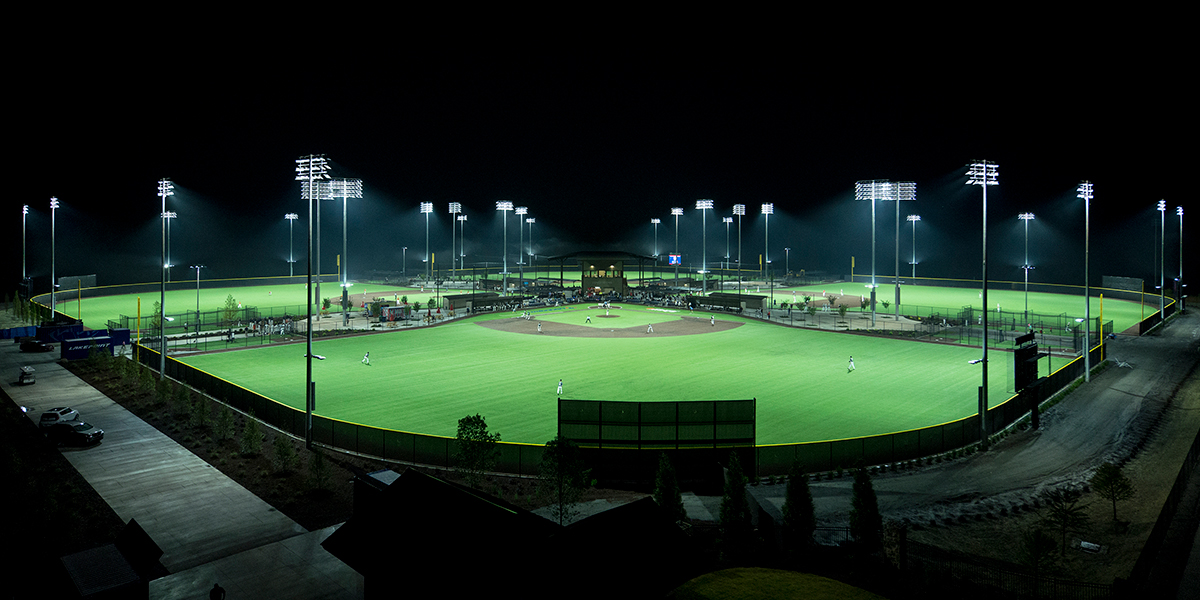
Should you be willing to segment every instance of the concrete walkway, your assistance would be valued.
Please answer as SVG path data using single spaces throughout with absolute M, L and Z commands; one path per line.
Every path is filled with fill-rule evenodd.
M 173 574 L 151 582 L 151 598 L 203 598 L 218 581 L 232 598 L 362 599 L 362 578 L 319 546 L 333 528 L 310 533 L 184 448 L 58 365 L 59 351 L 43 354 L 21 353 L 17 344 L 0 344 L 1 384 L 16 403 L 27 408 L 30 419 L 36 422 L 44 410 L 62 405 L 77 409 L 82 419 L 106 431 L 103 442 L 91 448 L 63 448 L 63 454 L 124 521 L 135 518 L 164 552 L 160 561 Z M 19 366 L 34 366 L 38 383 L 24 386 L 14 384 Z

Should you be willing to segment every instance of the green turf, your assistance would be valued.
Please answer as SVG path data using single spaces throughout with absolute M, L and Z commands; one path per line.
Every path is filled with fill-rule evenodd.
M 108 320 L 116 320 L 120 314 L 135 318 L 140 312 L 144 320 L 154 312 L 154 303 L 160 301 L 159 291 L 137 294 L 121 294 L 118 286 L 113 288 L 117 294 L 82 299 L 82 314 L 77 298 L 68 294 L 59 295 L 59 311 L 72 316 L 82 315 L 85 327 L 96 329 L 105 328 Z M 227 297 L 231 295 L 241 304 L 262 309 L 274 307 L 303 307 L 307 301 L 307 292 L 304 284 L 291 284 L 243 287 L 205 287 L 203 281 L 199 293 L 199 306 L 201 311 L 219 310 L 224 307 Z M 197 306 L 197 290 L 193 288 L 168 290 L 166 294 L 166 311 L 168 315 L 186 315 L 195 311 Z M 400 289 L 400 285 L 387 286 L 372 284 L 355 284 L 350 288 L 352 294 L 385 292 Z M 422 291 L 418 288 L 400 294 L 408 296 L 408 301 L 426 303 L 436 295 L 433 290 Z M 336 282 L 325 282 L 322 286 L 322 296 L 340 298 L 340 288 Z M 448 293 L 443 289 L 441 295 Z
M 60 294 L 59 310 L 72 316 L 81 314 L 86 327 L 103 329 L 109 319 L 115 319 L 122 314 L 132 317 L 137 316 L 139 297 L 143 317 L 150 314 L 160 295 L 156 292 L 137 294 L 122 294 L 120 286 L 114 286 L 112 295 L 83 299 L 82 314 L 77 299 L 68 293 Z M 200 310 L 205 311 L 223 308 L 227 296 L 232 295 L 243 304 L 260 308 L 302 306 L 307 301 L 304 284 L 250 287 L 224 287 L 210 288 L 202 281 L 200 292 Z M 967 305 L 981 308 L 981 299 L 976 289 L 924 286 L 902 286 L 902 298 L 905 303 L 926 307 L 938 307 L 956 311 Z M 1114 331 L 1124 331 L 1155 311 L 1152 305 L 1142 309 L 1139 303 L 1106 298 L 1102 305 L 1098 296 L 1091 299 L 1093 317 L 1099 317 L 1102 307 L 1105 321 L 1114 321 Z M 1028 295 L 1030 311 L 1045 314 L 1083 316 L 1083 304 L 1081 296 L 1032 292 Z M 859 294 L 865 291 L 861 284 L 814 285 L 776 290 L 774 298 L 777 303 L 791 302 L 793 289 L 799 302 L 806 292 L 819 297 L 822 291 L 832 294 Z M 1025 295 L 1023 291 L 1008 289 L 990 289 L 988 298 L 991 310 L 999 304 L 1004 311 L 1024 310 Z M 196 309 L 197 292 L 194 288 L 167 291 L 167 314 L 185 314 Z M 355 284 L 351 289 L 352 293 L 392 291 L 399 287 L 370 284 Z M 414 289 L 401 294 L 408 296 L 410 302 L 420 301 L 423 305 L 436 295 L 433 291 Z M 336 282 L 325 282 L 321 294 L 327 297 L 341 294 Z M 889 299 L 895 296 L 891 284 L 880 284 L 877 299 Z M 1155 297 L 1148 296 L 1147 302 L 1155 306 Z M 880 305 L 876 314 L 889 313 Z M 1073 288 L 1064 288 L 1068 291 L 1079 292 Z
M 758 398 L 758 442 L 762 444 L 798 442 L 878 434 L 942 423 L 975 413 L 980 367 L 967 362 L 979 356 L 980 349 L 790 328 L 733 317 L 718 317 L 745 323 L 739 328 L 690 336 L 618 338 L 553 337 L 504 332 L 482 327 L 473 319 L 436 327 L 314 342 L 314 352 L 328 359 L 314 363 L 319 413 L 338 419 L 436 435 L 453 436 L 458 418 L 479 412 L 506 441 L 542 443 L 556 435 L 556 381 L 564 379 L 564 397 L 603 400 L 693 400 Z M 302 346 L 290 345 L 186 357 L 181 360 L 297 408 L 303 407 L 305 363 Z M 989 393 L 994 404 L 1006 398 L 1007 367 L 1003 360 L 991 361 Z M 639 324 L 649 319 L 682 317 L 626 305 L 620 318 Z M 578 307 L 545 318 L 582 324 L 584 308 Z M 857 370 L 847 372 L 848 356 L 854 355 Z M 371 366 L 361 364 L 364 353 L 370 351 Z

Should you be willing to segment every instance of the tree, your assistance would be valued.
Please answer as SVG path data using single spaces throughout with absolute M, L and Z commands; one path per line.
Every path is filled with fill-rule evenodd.
M 222 441 L 233 437 L 234 425 L 234 419 L 232 411 L 227 404 L 222 404 L 217 419 L 214 433 L 218 441 Z
M 222 314 L 225 324 L 232 324 L 237 317 L 238 308 L 238 304 L 235 298 L 229 293 L 222 308 Z
M 1047 506 L 1045 520 L 1051 526 L 1060 534 L 1060 546 L 1061 554 L 1065 557 L 1066 541 L 1067 533 L 1081 531 L 1089 522 L 1083 507 L 1078 505 L 1081 498 L 1078 493 L 1061 490 L 1053 490 L 1046 494 L 1046 500 Z
M 783 521 L 788 546 L 805 552 L 812 544 L 816 525 L 814 500 L 808 482 L 808 476 L 800 468 L 798 464 L 794 464 L 789 474 L 782 511 Z
M 539 494 L 550 503 L 551 517 L 562 526 L 571 521 L 579 515 L 577 505 L 586 489 L 590 472 L 586 469 L 580 449 L 568 439 L 557 436 L 546 443 L 539 468 Z
M 888 309 L 890 305 L 890 301 L 886 300 L 882 300 L 881 303 L 885 311 L 888 310 Z
M 273 465 L 277 472 L 282 473 L 288 473 L 294 469 L 298 461 L 298 457 L 288 436 L 281 434 L 276 434 L 274 444 L 275 455 L 274 456 Z
M 1112 501 L 1114 528 L 1117 522 L 1117 502 L 1132 497 L 1135 492 L 1133 485 L 1129 478 L 1123 473 L 1119 467 L 1107 461 L 1099 467 L 1090 482 L 1093 489 L 1101 498 Z
M 746 497 L 746 478 L 736 451 L 731 451 L 726 472 L 726 477 L 719 515 L 722 538 L 721 542 L 723 551 L 727 558 L 740 556 L 748 549 L 751 531 L 749 502 Z
M 501 440 L 500 433 L 489 433 L 485 419 L 477 413 L 473 416 L 464 417 L 458 421 L 457 434 L 457 448 L 453 457 L 456 469 L 463 477 L 468 486 L 477 487 L 482 475 L 493 468 L 499 453 L 495 443 Z
M 847 307 L 843 305 L 837 307 L 838 313 L 840 318 L 844 320 L 847 311 Z
M 882 517 L 879 510 L 878 501 L 868 471 L 861 464 L 855 469 L 854 482 L 852 488 L 852 505 L 850 513 L 850 522 L 851 534 L 863 550 L 868 553 L 873 553 L 882 549 Z
M 687 521 L 687 514 L 683 504 L 682 497 L 675 470 L 668 455 L 663 451 L 660 456 L 653 497 L 657 504 L 672 517 L 674 521 Z
M 864 311 L 869 308 L 870 302 L 869 298 L 863 297 L 860 302 L 860 311 Z
M 324 454 L 319 448 L 315 447 L 310 452 L 308 464 L 309 478 L 310 485 L 317 490 L 322 490 L 326 487 L 331 473 Z
M 1018 559 L 1021 564 L 1029 568 L 1036 579 L 1044 569 L 1053 563 L 1052 553 L 1055 548 L 1055 540 L 1040 527 L 1033 527 L 1023 531 L 1020 545 L 1018 549 Z
M 161 320 L 160 305 L 159 301 L 154 301 L 152 311 L 149 322 L 149 330 L 152 335 L 162 335 L 161 326 L 162 322 Z
M 257 421 L 252 412 L 246 418 L 240 443 L 240 449 L 242 454 L 246 456 L 255 456 L 259 454 L 261 450 L 263 436 Z

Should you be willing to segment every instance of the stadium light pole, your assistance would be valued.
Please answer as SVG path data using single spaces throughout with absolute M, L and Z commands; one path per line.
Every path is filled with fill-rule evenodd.
M 294 220 L 298 219 L 298 214 L 294 213 L 285 213 L 285 218 L 289 223 L 289 277 L 294 277 L 294 245 L 293 241 L 294 233 Z
M 310 245 L 315 246 L 309 250 L 314 254 L 315 267 L 314 272 L 309 275 L 315 279 L 311 282 L 315 287 L 315 298 L 318 303 L 321 299 L 321 284 L 322 280 L 321 265 L 321 234 L 320 201 L 333 199 L 331 182 L 326 170 L 326 174 L 324 178 L 311 181 L 305 179 L 301 181 L 302 197 L 314 197 L 315 207 L 310 211 L 309 218 L 314 221 L 309 227 L 316 232 L 309 240 Z M 321 318 L 318 313 L 317 318 Z
M 523 206 L 514 207 L 514 213 L 517 217 L 519 234 L 518 247 L 518 262 L 517 260 L 519 274 L 518 279 L 518 286 L 521 286 L 522 294 L 524 290 L 523 287 L 524 280 L 523 270 L 524 262 L 521 250 L 524 244 L 523 239 L 524 226 L 522 217 L 528 214 L 528 208 Z
M 29 205 L 23 205 L 22 212 L 22 283 L 27 279 L 27 274 L 26 245 L 26 234 L 27 216 L 29 212 Z
M 1177 302 L 1181 303 L 1176 308 L 1183 308 L 1183 281 L 1182 277 L 1183 247 L 1183 210 L 1182 206 L 1177 206 L 1176 213 L 1179 218 L 1179 253 L 1178 276 L 1179 288 L 1177 294 Z
M 167 348 L 165 332 L 165 286 L 167 279 L 168 268 L 167 239 L 168 214 L 165 205 L 166 197 L 174 195 L 174 186 L 172 180 L 164 178 L 158 181 L 158 195 L 161 201 L 161 208 L 160 217 L 162 221 L 162 267 L 160 289 L 160 312 L 159 316 L 160 332 L 160 362 L 159 367 L 160 379 L 165 378 L 165 357 Z
M 528 226 L 530 234 L 528 240 L 528 248 L 527 252 L 528 256 L 528 264 L 533 268 L 535 255 L 532 248 L 532 228 L 536 221 L 536 218 L 529 217 L 524 220 Z
M 761 206 L 761 212 L 765 217 L 764 262 L 763 260 L 764 274 L 764 281 L 767 280 L 767 271 L 770 267 L 769 250 L 769 217 L 774 211 L 774 207 L 773 203 L 763 203 Z M 774 288 L 773 281 L 767 281 L 771 293 L 771 304 L 773 307 L 773 294 Z
M 894 182 L 883 179 L 868 179 L 854 183 L 854 199 L 871 203 L 871 326 L 875 327 L 875 289 L 877 285 L 875 279 L 875 200 L 893 200 L 896 204 L 896 319 L 900 317 L 900 201 L 916 199 L 917 185 L 910 181 L 902 181 Z
M 469 216 L 465 215 L 458 215 L 457 218 L 460 228 L 460 239 L 459 243 L 460 253 L 460 270 L 465 270 L 465 224 Z
M 1160 287 L 1160 323 L 1165 317 L 1165 218 L 1166 205 L 1165 200 L 1160 200 L 1157 205 L 1157 209 L 1160 213 Z
M 713 200 L 709 199 L 701 199 L 696 201 L 695 209 L 702 211 L 702 266 L 701 270 L 702 290 L 702 295 L 707 295 L 707 266 L 706 261 L 707 257 L 706 240 L 706 235 L 707 231 L 706 224 L 706 219 L 707 211 L 713 209 Z
M 728 263 L 730 259 L 730 226 L 733 221 L 732 217 L 723 217 L 723 221 L 726 225 L 727 233 L 727 249 L 725 257 L 725 270 L 728 271 L 729 267 Z
M 735 204 L 733 207 L 733 214 L 738 217 L 739 241 L 739 248 L 738 261 L 739 265 L 738 272 L 738 293 L 741 294 L 742 287 L 741 283 L 742 255 L 742 237 L 741 232 L 742 218 L 745 214 L 746 205 L 742 204 Z
M 675 287 L 678 287 L 678 282 L 679 262 L 681 262 L 681 258 L 679 257 L 678 244 L 678 219 L 683 213 L 683 208 L 677 207 L 671 208 L 671 213 L 675 218 L 675 240 L 674 253 L 676 256 L 678 261 L 675 265 Z
M 166 221 L 166 278 L 167 282 L 171 282 L 171 268 L 174 266 L 171 260 L 170 222 L 178 216 L 176 212 L 172 211 L 167 211 L 163 214 Z
M 455 229 L 457 217 L 461 212 L 461 203 L 457 202 L 450 202 L 448 205 L 448 212 L 452 215 L 451 220 L 452 239 L 451 258 L 451 279 L 456 278 L 456 262 L 454 258 L 456 254 L 455 237 Z
M 188 268 L 196 269 L 196 333 L 199 334 L 201 329 L 200 324 L 200 269 L 207 268 L 203 265 L 193 265 Z
M 1085 334 L 1084 347 L 1085 381 L 1090 381 L 1090 271 L 1090 201 L 1094 196 L 1094 187 L 1092 183 L 1084 180 L 1077 188 L 1077 197 L 1085 201 L 1085 317 L 1084 324 Z
M 56 321 L 56 290 L 58 286 L 56 278 L 56 220 L 55 222 L 56 209 L 60 207 L 60 203 L 56 197 L 50 198 L 50 205 L 52 217 L 52 264 L 51 287 L 51 322 Z
M 981 185 L 982 195 L 982 288 L 981 294 L 983 305 L 981 321 L 983 326 L 982 345 L 982 384 L 979 390 L 979 411 L 981 431 L 981 441 L 986 447 L 987 441 L 988 373 L 988 335 L 987 256 L 987 187 L 998 184 L 998 164 L 986 161 L 978 161 L 968 165 L 967 185 Z
M 1025 283 L 1025 307 L 1024 312 L 1027 325 L 1029 320 L 1028 309 L 1028 295 L 1029 271 L 1034 268 L 1030 264 L 1028 258 L 1029 226 L 1029 221 L 1034 220 L 1036 216 L 1030 212 L 1018 214 L 1018 218 L 1024 222 L 1025 238 L 1025 260 L 1023 266 Z
M 659 254 L 657 230 L 660 223 L 660 219 L 656 218 L 652 218 L 650 221 L 653 227 L 654 233 L 654 251 L 653 255 L 656 260 L 656 265 Z
M 296 179 L 302 182 L 302 195 L 307 204 L 309 213 L 308 226 L 306 328 L 306 403 L 305 440 L 307 449 L 312 450 L 312 417 L 315 406 L 315 392 L 312 367 L 313 354 L 312 349 L 314 278 L 313 268 L 314 260 L 313 244 L 314 222 L 313 216 L 315 210 L 319 215 L 319 202 L 322 198 L 322 188 L 317 182 L 330 179 L 328 160 L 322 155 L 309 155 L 296 160 Z
M 769 255 L 769 217 L 774 211 L 774 207 L 773 203 L 763 203 L 761 206 L 761 212 L 765 217 L 765 231 L 764 254 L 763 265 L 764 271 L 763 275 L 766 280 L 766 272 L 769 267 L 770 262 Z
M 790 275 L 790 247 L 785 247 L 785 273 Z
M 912 225 L 912 260 L 910 263 L 912 266 L 912 276 L 915 285 L 915 270 L 917 263 L 915 255 L 915 227 L 917 222 L 921 220 L 920 215 L 908 215 L 907 219 Z
M 895 317 L 898 323 L 901 298 L 899 272 L 899 250 L 900 206 L 902 201 L 915 201 L 915 182 L 896 182 L 890 186 L 892 191 L 890 200 L 895 202 L 896 209 L 895 218 L 895 263 L 894 267 L 895 283 L 894 295 Z
M 348 257 L 347 234 L 347 206 L 349 198 L 361 199 L 363 197 L 362 180 L 358 179 L 338 178 L 331 181 L 331 196 L 335 198 L 340 196 L 343 200 L 343 247 L 340 259 L 343 315 L 343 324 L 348 326 L 349 316 L 349 306 L 348 289 L 350 285 L 348 281 Z
M 515 210 L 512 201 L 496 201 L 496 210 L 502 212 L 503 226 L 503 269 L 501 274 L 502 286 L 502 295 L 507 295 L 507 236 L 506 230 L 507 222 L 507 212 Z
M 425 214 L 426 218 L 426 250 L 425 254 L 426 272 L 426 279 L 431 278 L 431 264 L 429 250 L 429 216 L 433 211 L 433 206 L 432 202 L 420 202 L 420 213 Z

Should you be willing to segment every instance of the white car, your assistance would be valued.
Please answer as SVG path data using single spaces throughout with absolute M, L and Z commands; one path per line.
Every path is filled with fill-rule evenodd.
M 79 418 L 79 414 L 76 410 L 69 407 L 56 407 L 42 413 L 39 423 L 40 427 L 45 428 L 66 421 L 77 421 Z

